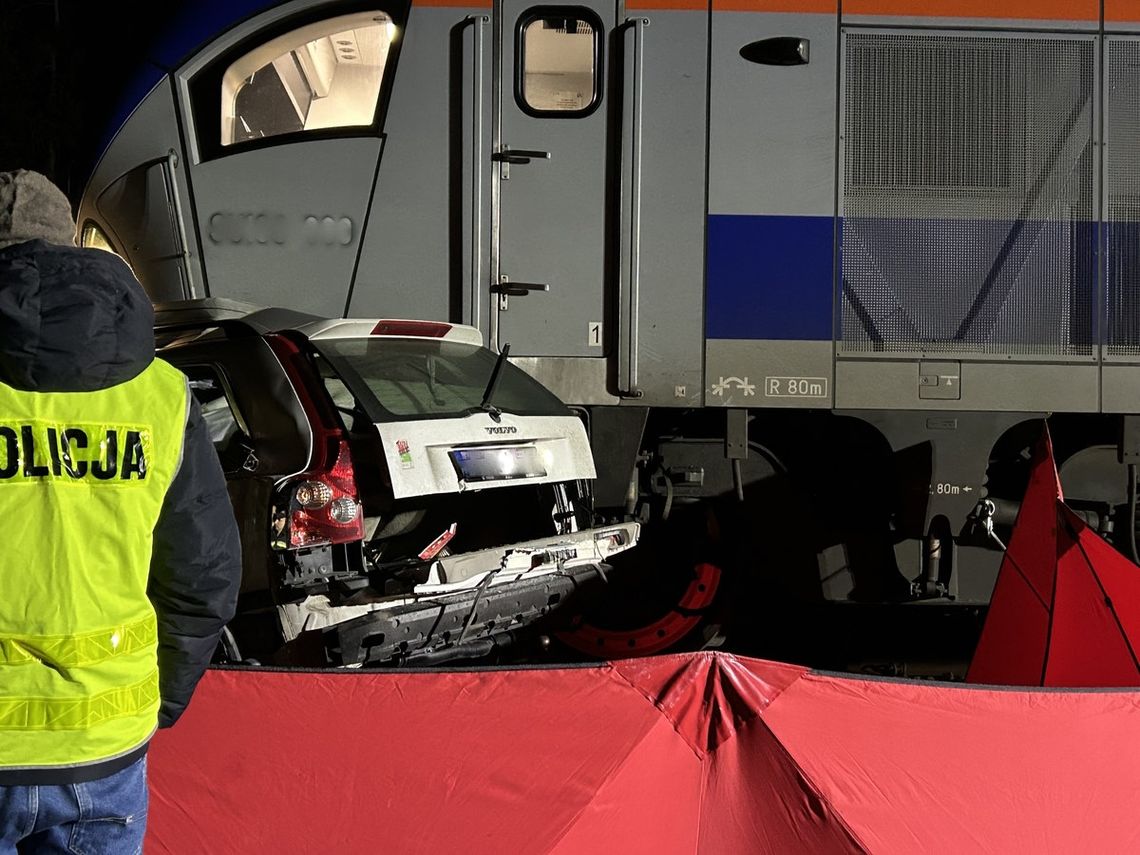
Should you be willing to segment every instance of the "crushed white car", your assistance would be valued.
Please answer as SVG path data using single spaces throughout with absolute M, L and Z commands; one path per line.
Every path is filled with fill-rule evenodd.
M 486 347 L 475 327 L 415 320 L 324 319 L 220 299 L 157 306 L 158 353 L 187 373 L 219 451 L 243 534 L 245 577 L 239 614 L 230 627 L 231 658 L 298 664 L 426 663 L 486 655 L 562 605 L 588 580 L 605 577 L 608 558 L 637 544 L 640 526 L 634 522 L 595 526 L 589 489 L 596 472 L 583 420 L 534 379 Z

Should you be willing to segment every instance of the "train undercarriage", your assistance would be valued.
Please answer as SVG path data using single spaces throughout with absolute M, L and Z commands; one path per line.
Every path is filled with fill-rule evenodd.
M 1067 503 L 1125 556 L 1135 559 L 1137 442 L 1134 417 L 1029 413 L 984 413 L 655 410 L 640 408 L 595 408 L 589 413 L 599 476 L 595 505 L 604 518 L 634 517 L 644 525 L 640 548 L 616 559 L 608 597 L 557 637 L 583 653 L 611 657 L 710 646 L 835 669 L 960 679 L 971 655 L 1026 484 L 1033 452 L 1047 422 Z M 657 598 L 647 601 L 643 576 L 657 575 Z

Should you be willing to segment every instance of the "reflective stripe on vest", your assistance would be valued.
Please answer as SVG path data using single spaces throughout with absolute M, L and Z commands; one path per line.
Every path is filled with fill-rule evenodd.
M 141 711 L 153 709 L 159 700 L 158 672 L 156 670 L 136 684 L 116 687 L 92 696 L 72 699 L 58 698 L 30 698 L 12 699 L 0 698 L 0 731 L 7 730 L 43 731 L 87 729 L 114 719 L 138 715 Z
M 147 595 L 153 532 L 182 455 L 189 395 L 185 375 L 157 358 L 139 375 L 117 386 L 89 392 L 43 393 L 19 391 L 0 383 L 0 519 L 4 519 L 4 536 L 0 543 L 6 571 L 0 575 L 0 734 L 0 769 L 72 767 L 119 756 L 143 744 L 156 727 L 160 701 L 157 668 L 157 623 Z
M 153 615 L 131 624 L 73 636 L 0 636 L 0 665 L 33 664 L 39 661 L 63 669 L 98 664 L 118 655 L 126 655 L 155 646 L 157 642 L 157 627 Z

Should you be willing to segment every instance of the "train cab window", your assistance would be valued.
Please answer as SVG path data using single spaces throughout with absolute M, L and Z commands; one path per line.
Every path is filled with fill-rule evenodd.
M 601 61 L 601 22 L 589 9 L 574 7 L 536 7 L 520 18 L 517 35 L 516 99 L 523 111 L 536 116 L 571 117 L 587 115 L 595 109 L 600 99 Z
M 302 131 L 372 125 L 389 54 L 397 29 L 390 15 L 378 10 L 330 18 L 300 27 L 255 47 L 230 64 L 221 78 L 221 145 L 226 146 L 249 140 Z

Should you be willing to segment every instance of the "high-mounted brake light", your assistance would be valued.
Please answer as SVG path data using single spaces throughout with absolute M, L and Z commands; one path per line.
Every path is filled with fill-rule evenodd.
M 380 320 L 370 333 L 374 335 L 413 336 L 439 338 L 444 338 L 452 328 L 451 324 L 440 322 L 408 320 Z

